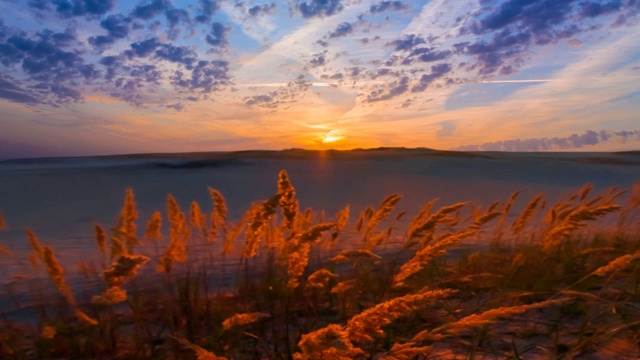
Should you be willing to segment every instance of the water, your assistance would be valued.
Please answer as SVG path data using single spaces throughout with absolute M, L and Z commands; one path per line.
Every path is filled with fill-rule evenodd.
M 141 232 L 153 212 L 160 209 L 165 214 L 166 194 L 172 193 L 186 213 L 192 200 L 198 201 L 206 213 L 211 209 L 207 186 L 220 190 L 228 203 L 230 221 L 238 220 L 253 202 L 270 197 L 275 193 L 278 171 L 286 169 L 296 190 L 302 210 L 309 207 L 331 216 L 347 204 L 351 205 L 352 220 L 365 207 L 378 204 L 388 195 L 396 193 L 404 196 L 396 211 L 407 211 L 411 217 L 429 200 L 439 198 L 439 206 L 469 200 L 486 205 L 496 200 L 506 200 L 513 191 L 522 190 L 519 207 L 537 193 L 545 192 L 548 199 L 558 199 L 587 182 L 593 182 L 598 191 L 614 185 L 629 189 L 640 177 L 640 154 L 548 153 L 508 154 L 491 153 L 471 154 L 396 149 L 392 150 L 342 152 L 310 152 L 299 150 L 279 152 L 253 152 L 41 159 L 0 161 L 0 209 L 6 218 L 8 230 L 0 233 L 0 243 L 14 251 L 14 257 L 0 256 L 1 284 L 11 283 L 14 276 L 33 272 L 28 259 L 29 247 L 24 230 L 28 226 L 38 235 L 42 243 L 52 246 L 69 274 L 74 276 L 78 262 L 95 263 L 101 259 L 95 243 L 93 225 L 98 222 L 108 229 L 115 224 L 127 188 L 133 189 L 139 214 L 138 228 Z

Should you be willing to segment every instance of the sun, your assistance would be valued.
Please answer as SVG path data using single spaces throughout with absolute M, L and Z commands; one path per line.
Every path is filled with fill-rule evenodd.
M 325 134 L 323 140 L 322 138 L 322 143 L 333 143 L 344 139 L 345 137 L 341 135 L 339 130 L 332 130 Z

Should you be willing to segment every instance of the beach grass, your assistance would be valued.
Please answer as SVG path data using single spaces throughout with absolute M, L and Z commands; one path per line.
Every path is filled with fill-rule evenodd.
M 36 285 L 21 287 L 33 300 L 24 305 L 15 290 L 5 288 L 6 295 L 15 300 L 0 320 L 0 354 L 7 359 L 60 359 L 79 358 L 112 359 L 445 359 L 640 359 L 640 182 L 631 189 L 610 188 L 596 193 L 590 183 L 552 204 L 541 194 L 522 200 L 518 192 L 486 206 L 469 202 L 446 204 L 430 201 L 413 215 L 395 211 L 403 196 L 394 193 L 354 217 L 348 204 L 332 217 L 319 210 L 301 209 L 292 180 L 284 169 L 275 180 L 273 196 L 254 203 L 240 219 L 229 219 L 226 201 L 220 192 L 209 187 L 210 205 L 191 202 L 186 213 L 173 195 L 167 195 L 166 213 L 156 210 L 146 222 L 139 219 L 133 189 L 125 189 L 124 203 L 114 227 L 94 226 L 98 263 L 81 263 L 83 282 L 68 278 L 72 264 L 59 263 L 54 245 L 41 243 L 34 229 L 25 230 L 31 249 L 32 274 L 17 281 Z M 0 256 L 13 256 L 10 248 L 0 246 Z M 0 231 L 9 227 L 0 213 Z M 22 320 L 6 315 L 19 310 Z

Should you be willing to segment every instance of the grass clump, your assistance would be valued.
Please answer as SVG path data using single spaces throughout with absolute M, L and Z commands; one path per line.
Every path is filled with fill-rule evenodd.
M 603 357 L 634 360 L 640 356 L 640 234 L 639 229 L 640 185 L 636 185 L 629 194 L 614 188 L 593 196 L 594 187 L 588 184 L 551 206 L 542 193 L 519 205 L 519 191 L 484 208 L 466 201 L 437 208 L 437 199 L 427 203 L 408 221 L 402 213 L 394 214 L 402 196 L 394 194 L 384 198 L 378 207 L 364 208 L 352 222 L 349 204 L 331 218 L 310 209 L 302 210 L 294 186 L 286 171 L 280 171 L 273 196 L 253 204 L 238 221 L 229 221 L 226 201 L 221 193 L 209 187 L 210 210 L 192 201 L 187 215 L 173 196 L 168 194 L 166 216 L 156 210 L 142 229 L 137 226 L 138 215 L 133 190 L 125 190 L 124 205 L 110 234 L 99 224 L 93 225 L 101 264 L 83 264 L 86 287 L 72 288 L 65 272 L 52 247 L 41 243 L 33 231 L 27 230 L 34 273 L 44 273 L 58 298 L 39 285 L 32 288 L 35 301 L 28 307 L 14 300 L 14 310 L 31 311 L 32 321 L 22 322 L 3 317 L 0 332 L 0 349 L 3 358 L 21 359 L 35 353 L 38 358 L 197 359 L 277 359 L 558 358 Z M 6 292 L 16 300 L 25 294 Z M 0 231 L 5 227 L 4 218 L 0 217 Z M 41 285 L 36 275 L 33 284 Z

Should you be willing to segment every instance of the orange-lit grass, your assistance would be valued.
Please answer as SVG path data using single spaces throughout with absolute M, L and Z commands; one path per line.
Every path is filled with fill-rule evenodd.
M 606 356 L 624 359 L 638 359 L 640 335 L 640 281 L 638 216 L 640 187 L 636 185 L 623 205 L 618 203 L 624 193 L 614 188 L 592 196 L 593 186 L 587 185 L 548 208 L 542 193 L 521 206 L 520 214 L 511 214 L 518 206 L 516 192 L 503 204 L 497 201 L 485 209 L 465 201 L 432 211 L 437 201 L 429 202 L 398 232 L 404 213 L 393 215 L 401 196 L 391 194 L 377 208 L 366 208 L 350 227 L 348 205 L 331 220 L 311 210 L 301 211 L 292 182 L 285 171 L 281 171 L 273 197 L 254 204 L 237 223 L 228 222 L 226 201 L 217 190 L 209 188 L 212 209 L 208 213 L 192 201 L 188 218 L 171 194 L 167 199 L 167 243 L 162 244 L 162 214 L 155 212 L 147 224 L 144 238 L 166 249 L 151 260 L 163 274 L 154 273 L 148 265 L 148 242 L 138 242 L 135 203 L 132 190 L 127 190 L 118 222 L 109 235 L 99 224 L 95 226 L 98 249 L 113 262 L 102 274 L 105 289 L 87 288 L 83 297 L 68 285 L 52 248 L 41 244 L 33 232 L 27 232 L 36 260 L 45 263 L 47 273 L 71 310 L 71 314 L 40 296 L 37 331 L 6 320 L 0 334 L 0 349 L 5 358 L 25 358 L 19 334 L 31 340 L 31 348 L 40 358 L 190 358 L 280 358 L 387 359 L 478 357 L 504 358 Z M 226 271 L 235 264 L 237 273 Z M 606 224 L 616 224 L 607 232 Z

